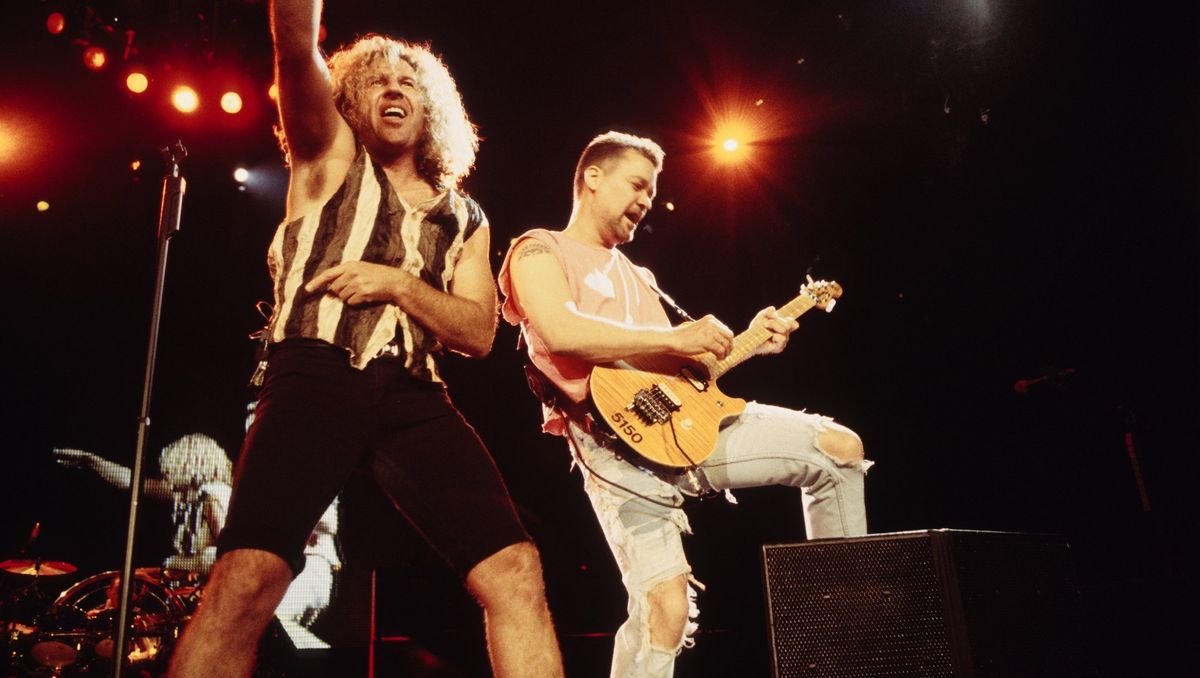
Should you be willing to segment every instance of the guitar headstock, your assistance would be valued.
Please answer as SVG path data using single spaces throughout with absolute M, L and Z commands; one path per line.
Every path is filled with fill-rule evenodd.
M 812 297 L 815 306 L 824 310 L 827 312 L 831 312 L 836 304 L 836 300 L 842 295 L 843 290 L 840 284 L 834 281 L 814 281 L 809 277 L 807 283 L 802 287 L 802 291 Z

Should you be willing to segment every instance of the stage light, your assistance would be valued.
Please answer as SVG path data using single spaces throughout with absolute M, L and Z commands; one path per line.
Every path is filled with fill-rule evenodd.
M 41 200 L 36 203 L 36 208 L 38 212 L 44 212 L 49 211 L 50 205 L 46 200 Z
M 140 159 L 134 159 L 130 164 L 131 170 L 135 172 L 139 170 L 141 166 L 141 162 Z
M 149 81 L 146 74 L 139 71 L 135 71 L 128 74 L 126 80 L 126 85 L 129 91 L 136 94 L 144 93 L 148 89 Z
M 49 15 L 46 22 L 46 27 L 49 32 L 54 35 L 62 34 L 66 26 L 65 16 L 59 12 L 54 12 Z
M 172 93 L 171 100 L 176 109 L 181 112 L 190 114 L 196 111 L 199 106 L 199 99 L 197 93 L 192 88 L 185 86 L 178 86 Z
M 221 107 L 226 113 L 235 114 L 242 110 L 243 104 L 241 97 L 237 92 L 229 91 L 223 94 L 220 101 Z
M 242 183 L 246 182 L 250 174 L 248 170 L 241 167 L 235 169 L 233 174 L 234 178 L 237 182 Z
M 715 131 L 711 142 L 715 158 L 720 163 L 731 163 L 740 162 L 748 158 L 751 145 L 755 137 L 751 128 L 740 121 L 727 121 L 720 124 Z
M 668 201 L 663 204 L 663 207 L 668 211 L 674 211 L 675 209 L 675 205 L 672 201 Z
M 20 131 L 15 124 L 10 124 L 0 118 L 0 166 L 4 165 L 12 158 L 16 156 L 16 152 L 19 146 L 18 139 L 18 135 Z
M 102 70 L 107 64 L 108 59 L 106 50 L 96 45 L 90 45 L 83 51 L 83 60 L 86 67 L 91 70 L 96 71 Z
M 278 84 L 273 82 L 269 87 L 267 93 L 269 98 L 273 101 L 278 102 Z

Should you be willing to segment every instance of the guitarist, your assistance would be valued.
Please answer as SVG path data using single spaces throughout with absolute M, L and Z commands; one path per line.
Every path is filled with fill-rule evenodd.
M 543 431 L 566 437 L 584 476 L 584 487 L 615 558 L 628 594 L 628 618 L 616 634 L 611 676 L 670 676 L 679 650 L 692 644 L 694 584 L 680 536 L 691 531 L 682 507 L 685 497 L 778 483 L 799 488 L 809 538 L 856 536 L 866 533 L 863 445 L 856 433 L 824 416 L 754 403 L 722 427 L 715 451 L 696 467 L 682 473 L 645 464 L 618 445 L 588 410 L 588 376 L 593 365 L 652 354 L 727 356 L 734 334 L 713 316 L 672 327 L 662 306 L 653 277 L 647 269 L 632 264 L 618 248 L 631 240 L 638 225 L 651 207 L 664 154 L 655 141 L 610 131 L 593 139 L 582 153 L 575 172 L 573 210 L 563 231 L 531 230 L 514 240 L 498 276 L 506 321 L 520 326 L 533 366 L 554 388 L 546 388 Z M 798 323 L 767 307 L 751 323 L 769 331 L 757 354 L 780 353 Z

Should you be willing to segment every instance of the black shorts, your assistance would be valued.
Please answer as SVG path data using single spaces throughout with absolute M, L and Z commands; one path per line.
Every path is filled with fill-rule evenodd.
M 303 549 L 315 524 L 357 467 L 366 467 L 397 508 L 442 557 L 464 578 L 476 564 L 508 545 L 529 540 L 491 456 L 474 431 L 449 400 L 443 385 L 415 379 L 406 371 L 400 358 L 377 358 L 361 371 L 350 366 L 347 351 L 322 342 L 295 339 L 274 346 L 254 418 L 239 458 L 227 520 L 219 536 L 219 554 L 245 547 L 277 553 L 298 575 L 304 564 Z

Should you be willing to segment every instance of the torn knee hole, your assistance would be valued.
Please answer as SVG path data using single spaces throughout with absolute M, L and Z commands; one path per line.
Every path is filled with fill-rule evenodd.
M 857 435 L 851 433 L 827 429 L 820 432 L 817 437 L 815 446 L 823 454 L 832 459 L 840 465 L 847 466 L 863 462 L 865 455 L 863 445 Z

